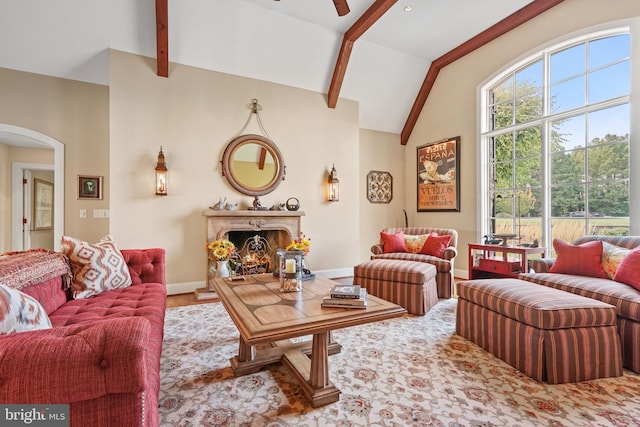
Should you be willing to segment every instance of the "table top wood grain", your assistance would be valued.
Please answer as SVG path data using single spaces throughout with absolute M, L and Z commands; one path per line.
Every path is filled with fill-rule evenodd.
M 229 278 L 217 278 L 213 280 L 213 286 L 225 308 L 238 329 L 246 344 L 253 345 L 335 330 L 356 325 L 402 316 L 407 313 L 404 308 L 371 295 L 368 296 L 367 308 L 321 308 L 321 301 L 337 283 L 328 279 L 317 277 L 313 280 L 303 282 L 302 292 L 280 292 L 279 279 L 270 274 L 244 276 L 244 280 L 234 281 Z

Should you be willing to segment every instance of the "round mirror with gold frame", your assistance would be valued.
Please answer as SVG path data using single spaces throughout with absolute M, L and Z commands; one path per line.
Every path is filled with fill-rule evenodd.
M 246 134 L 234 138 L 225 149 L 222 160 L 222 173 L 233 188 L 246 195 L 255 196 L 261 196 L 273 192 L 284 178 L 285 172 L 285 165 L 281 154 L 278 148 L 270 139 L 254 134 Z

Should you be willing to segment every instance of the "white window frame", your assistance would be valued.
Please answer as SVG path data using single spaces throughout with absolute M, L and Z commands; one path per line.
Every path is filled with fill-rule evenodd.
M 640 134 L 640 101 L 634 101 L 640 98 L 640 42 L 640 17 L 630 20 L 620 21 L 582 30 L 554 40 L 529 52 L 501 69 L 478 86 L 477 106 L 478 116 L 478 153 L 476 167 L 480 178 L 477 182 L 478 205 L 477 226 L 477 242 L 484 235 L 488 234 L 487 226 L 489 217 L 488 213 L 489 201 L 487 195 L 489 190 L 488 175 L 488 142 L 491 135 L 504 132 L 504 128 L 497 131 L 488 131 L 488 90 L 511 73 L 542 57 L 548 57 L 553 52 L 592 39 L 627 33 L 631 35 L 630 59 L 631 77 L 630 95 L 606 101 L 603 105 L 616 105 L 628 99 L 630 110 L 630 145 L 629 149 L 630 169 L 629 220 L 630 224 L 629 235 L 640 235 L 640 181 L 640 146 L 634 142 Z M 544 199 L 542 203 L 542 210 L 544 214 L 541 246 L 551 247 L 549 241 L 551 223 L 548 218 L 550 213 L 550 194 L 548 190 L 549 175 L 541 176 Z M 545 99 L 541 121 L 547 124 L 543 130 L 543 140 L 548 133 L 548 122 L 547 117 L 549 109 L 548 87 L 545 87 Z M 546 141 L 543 141 L 542 166 L 547 171 L 548 154 Z M 543 74 L 546 83 L 548 75 L 548 61 L 545 61 Z M 538 120 L 522 125 L 508 127 L 512 129 L 531 126 Z M 575 114 L 576 110 L 572 110 L 569 114 Z

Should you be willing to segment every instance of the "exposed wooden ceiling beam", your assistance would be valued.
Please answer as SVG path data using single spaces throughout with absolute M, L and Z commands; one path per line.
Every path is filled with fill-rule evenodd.
M 156 0 L 156 26 L 157 48 L 157 75 L 163 77 L 168 77 L 169 64 L 168 57 L 168 0 Z
M 403 128 L 401 132 L 401 144 L 406 145 L 434 84 L 438 74 L 441 69 L 517 27 L 534 18 L 565 0 L 536 0 L 519 10 L 504 19 L 433 61 L 418 94 Z
M 340 51 L 336 63 L 327 96 L 328 98 L 328 106 L 335 109 L 344 78 L 352 49 L 355 41 L 360 37 L 392 6 L 398 1 L 396 0 L 376 0 L 358 20 L 353 25 L 348 31 L 344 34 Z
M 336 10 L 338 15 L 341 16 L 347 15 L 350 11 L 350 9 L 348 5 L 347 0 L 333 0 Z

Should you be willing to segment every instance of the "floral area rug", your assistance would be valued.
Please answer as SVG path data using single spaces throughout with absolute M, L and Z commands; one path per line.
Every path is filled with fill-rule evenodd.
M 238 332 L 220 302 L 167 309 L 165 335 L 161 364 L 161 387 L 159 401 L 160 423 L 164 426 L 500 426 L 640 426 L 640 376 L 625 369 L 623 377 L 552 386 L 536 382 L 480 348 L 454 333 L 456 300 L 441 300 L 425 317 L 405 317 L 335 331 L 334 337 L 342 346 L 342 352 L 329 357 L 331 381 L 343 392 L 338 402 L 314 409 L 305 400 L 295 382 L 282 365 L 274 364 L 257 373 L 235 378 L 228 362 L 237 352 Z

